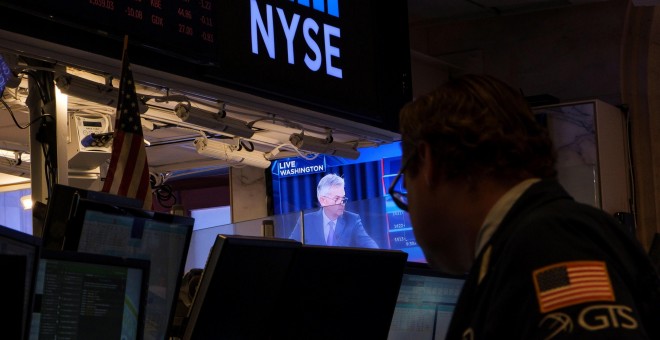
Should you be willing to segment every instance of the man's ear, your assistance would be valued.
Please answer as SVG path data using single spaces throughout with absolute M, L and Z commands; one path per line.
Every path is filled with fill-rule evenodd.
M 421 142 L 418 146 L 419 168 L 420 174 L 424 179 L 426 184 L 430 186 L 436 182 L 438 174 L 435 172 L 437 171 L 430 145 L 426 142 Z

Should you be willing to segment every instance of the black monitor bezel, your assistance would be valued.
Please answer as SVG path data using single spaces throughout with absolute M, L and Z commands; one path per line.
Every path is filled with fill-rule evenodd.
M 422 262 L 407 262 L 404 269 L 404 274 L 416 275 L 431 276 L 454 279 L 466 280 L 468 275 L 467 273 L 463 274 L 450 274 L 437 269 L 433 268 L 430 264 Z
M 242 268 L 233 272 L 231 267 L 221 267 L 224 261 L 230 261 L 222 256 L 230 256 L 232 247 L 273 247 L 284 248 L 294 252 L 290 262 L 282 266 L 287 268 L 284 281 L 276 283 L 269 291 L 276 291 L 275 305 L 271 303 L 260 308 L 266 313 L 270 313 L 271 317 L 255 323 L 253 332 L 263 337 L 276 338 L 306 338 L 312 335 L 316 330 L 315 326 L 308 327 L 300 323 L 301 310 L 298 308 L 308 296 L 296 289 L 300 287 L 301 276 L 305 267 L 295 268 L 302 262 L 311 260 L 300 258 L 310 254 L 315 258 L 319 254 L 326 258 L 341 257 L 345 260 L 354 257 L 361 257 L 375 260 L 382 259 L 381 264 L 397 264 L 392 269 L 388 295 L 380 298 L 391 300 L 383 302 L 391 306 L 391 310 L 378 311 L 386 315 L 380 321 L 391 320 L 408 253 L 396 250 L 371 249 L 344 247 L 308 246 L 290 239 L 272 238 L 219 234 L 211 250 L 192 305 L 190 309 L 183 339 L 198 339 L 201 334 L 195 332 L 202 306 L 211 304 L 216 308 L 232 308 L 231 304 L 223 303 L 223 301 L 210 301 L 207 294 L 210 289 L 218 289 L 219 285 L 214 280 L 228 277 L 234 280 L 232 284 L 237 284 L 241 282 L 241 278 L 236 273 L 246 269 Z M 389 322 L 383 329 L 383 333 L 375 337 L 379 338 L 389 330 Z M 370 268 L 359 267 L 368 272 Z M 344 289 L 342 285 L 337 285 L 340 289 Z M 328 304 L 321 308 L 329 308 Z M 317 309 L 316 314 L 322 314 Z M 318 265 L 323 268 L 323 263 Z M 240 292 L 228 292 L 236 294 Z
M 31 323 L 31 316 L 34 300 L 35 280 L 38 269 L 38 263 L 42 250 L 42 239 L 5 226 L 0 225 L 0 238 L 5 238 L 11 241 L 19 243 L 34 248 L 34 255 L 31 260 L 31 266 L 32 270 L 31 273 L 26 273 L 26 275 L 30 275 L 31 279 L 28 287 L 25 287 L 29 290 L 27 305 L 28 306 L 27 310 L 23 311 L 24 315 L 23 316 L 25 323 L 23 331 L 23 337 L 26 338 L 29 334 Z
M 347 247 L 303 245 L 298 252 L 289 275 L 289 281 L 282 295 L 282 318 L 278 324 L 279 328 L 275 330 L 275 338 L 303 339 L 320 334 L 331 338 L 349 336 L 360 338 L 386 338 L 389 330 L 408 254 L 399 250 L 375 249 Z M 361 314 L 369 316 L 369 320 L 351 318 L 347 315 L 363 309 L 356 308 L 354 304 L 347 306 L 336 300 L 330 302 L 324 297 L 328 303 L 317 306 L 318 302 L 308 298 L 316 293 L 319 286 L 333 285 L 345 289 L 350 286 L 352 280 L 338 280 L 331 283 L 323 282 L 316 285 L 312 284 L 300 285 L 300 279 L 305 282 L 318 280 L 319 272 L 326 274 L 325 270 L 345 273 L 350 270 L 346 264 L 353 266 L 352 270 L 359 271 L 361 275 L 373 278 L 385 274 L 381 271 L 387 268 L 390 282 L 380 282 L 376 289 L 358 289 L 366 287 L 350 287 L 347 293 L 360 291 L 368 293 L 372 296 L 361 301 L 380 301 L 380 309 L 369 303 L 364 304 L 371 312 Z M 333 334 L 320 333 L 317 321 L 299 323 L 313 314 L 320 317 L 343 318 L 346 322 L 342 332 L 339 327 L 332 329 Z M 319 264 L 314 266 L 316 273 L 310 273 L 304 269 L 310 269 L 310 260 Z M 317 261 L 321 259 L 352 259 L 352 261 Z M 357 267 L 357 264 L 370 261 L 372 265 Z M 355 322 L 351 327 L 348 322 Z M 380 260 L 380 264 L 372 263 Z M 289 296 L 295 296 L 295 298 L 285 298 Z M 293 325 L 297 320 L 299 325 Z
M 208 310 L 210 304 L 216 308 L 231 308 L 236 306 L 227 304 L 226 301 L 212 301 L 208 296 L 209 290 L 228 284 L 227 281 L 219 282 L 219 279 L 230 277 L 238 279 L 238 284 L 243 278 L 237 277 L 237 275 L 251 269 L 243 267 L 251 261 L 239 258 L 237 262 L 243 262 L 242 266 L 236 266 L 236 259 L 229 258 L 237 248 L 269 248 L 275 251 L 290 252 L 291 259 L 295 256 L 295 251 L 302 247 L 301 243 L 290 239 L 268 238 L 252 236 L 230 235 L 218 234 L 209 254 L 201 279 L 187 317 L 183 339 L 195 339 L 200 338 L 200 332 L 209 332 L 209 325 L 199 324 L 199 320 L 208 320 L 208 318 L 200 316 Z M 275 314 L 269 314 L 275 309 L 275 305 L 271 301 L 261 306 L 262 322 L 256 322 L 250 332 L 264 336 L 271 332 L 272 324 L 279 316 Z M 276 284 L 285 284 L 291 260 L 281 268 L 285 270 L 282 282 L 271 282 L 271 288 L 277 291 L 281 291 L 283 287 L 275 287 Z M 238 292 L 228 292 L 228 294 L 241 294 Z M 258 292 L 247 292 L 256 295 Z M 264 287 L 264 294 L 268 287 Z M 273 297 L 274 301 L 280 297 Z M 218 325 L 210 325 L 215 328 Z M 228 333 L 233 331 L 227 329 Z M 284 252 L 284 256 L 289 255 Z M 200 330 L 200 326 L 205 329 Z

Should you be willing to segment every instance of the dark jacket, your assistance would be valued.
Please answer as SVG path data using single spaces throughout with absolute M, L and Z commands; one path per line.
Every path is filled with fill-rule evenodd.
M 660 278 L 640 244 L 623 227 L 618 221 L 601 210 L 574 201 L 556 181 L 545 180 L 532 185 L 512 207 L 491 239 L 484 247 L 473 265 L 462 291 L 446 339 L 597 339 L 660 339 Z M 480 271 L 483 278 L 479 283 Z

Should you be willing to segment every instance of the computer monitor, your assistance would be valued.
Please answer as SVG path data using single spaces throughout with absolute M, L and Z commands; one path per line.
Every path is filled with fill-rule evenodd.
M 4 294 L 0 317 L 7 326 L 2 328 L 2 334 L 8 338 L 15 339 L 25 339 L 28 333 L 34 285 L 34 280 L 40 248 L 40 239 L 31 235 L 0 225 L 0 266 L 3 270 L 3 277 L 0 287 Z
M 137 258 L 149 260 L 151 264 L 149 283 L 149 294 L 144 332 L 144 339 L 165 339 L 168 335 L 174 315 L 175 307 L 194 222 L 193 218 L 134 208 L 121 207 L 85 199 L 80 199 L 75 208 L 65 233 L 63 249 L 82 252 Z
M 84 199 L 93 200 L 119 206 L 141 208 L 143 205 L 142 201 L 136 199 L 123 196 L 115 195 L 108 193 L 78 188 L 61 184 L 55 184 L 49 197 L 46 209 L 46 213 L 43 224 L 43 230 L 36 228 L 33 232 L 35 236 L 44 237 L 44 242 L 43 247 L 48 249 L 61 250 L 66 227 L 71 217 L 72 211 L 78 199 Z
M 406 266 L 399 292 L 396 306 L 389 331 L 388 340 L 426 339 L 441 340 L 445 338 L 455 305 L 463 285 L 465 277 L 448 275 L 432 269 L 426 264 L 409 262 Z
M 218 339 L 231 338 L 266 339 L 304 339 L 325 338 L 360 339 L 383 338 L 387 336 L 407 256 L 403 251 L 303 245 L 299 242 L 287 239 L 229 235 L 218 235 L 211 250 L 194 299 L 183 339 Z
M 291 240 L 232 235 L 217 235 L 208 257 L 198 288 L 191 307 L 183 339 L 271 339 L 274 321 L 281 316 L 282 311 L 278 301 L 285 285 L 289 269 L 295 253 L 302 245 L 298 242 Z
M 97 340 L 110 339 L 142 339 L 142 333 L 146 308 L 147 286 L 149 271 L 149 262 L 145 260 L 130 259 L 111 256 L 73 252 L 44 250 L 39 261 L 36 279 L 35 304 L 32 316 L 30 339 L 93 339 Z
M 24 290 L 25 278 L 27 266 L 27 257 L 23 255 L 16 255 L 0 254 L 0 266 L 4 274 L 2 282 L 0 284 L 0 288 L 3 293 L 2 297 L 3 305 L 0 311 L 0 315 L 3 327 L 3 334 L 10 338 L 17 339 L 21 339 L 25 330 L 25 325 L 26 319 L 24 314 L 29 305 L 26 305 L 25 295 L 21 294 Z
M 284 290 L 281 295 L 280 306 L 274 339 L 386 339 L 389 330 L 408 253 L 398 250 L 390 250 L 303 245 L 297 252 L 291 267 Z

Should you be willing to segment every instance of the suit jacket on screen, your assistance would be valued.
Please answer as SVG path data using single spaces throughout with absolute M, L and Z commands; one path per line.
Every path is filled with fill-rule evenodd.
M 371 238 L 363 227 L 361 219 L 359 215 L 355 213 L 344 211 L 343 215 L 336 220 L 334 246 L 360 247 L 365 248 L 378 248 L 376 242 Z M 326 245 L 326 242 L 323 230 L 323 209 L 318 210 L 304 215 L 304 229 L 305 239 L 304 244 L 317 245 Z M 301 241 L 301 222 L 298 220 L 290 238 Z

